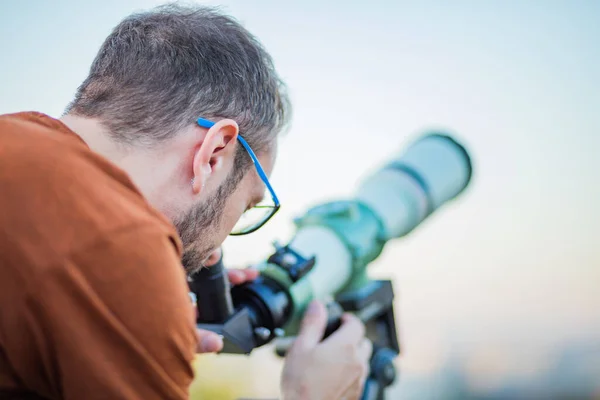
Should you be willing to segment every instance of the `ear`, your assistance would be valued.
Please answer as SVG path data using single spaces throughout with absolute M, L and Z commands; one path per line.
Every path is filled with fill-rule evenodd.
M 223 169 L 228 159 L 232 160 L 235 154 L 235 145 L 239 132 L 239 128 L 236 122 L 230 119 L 223 119 L 216 123 L 207 131 L 194 156 L 192 168 L 194 181 L 193 186 L 193 190 L 195 194 L 200 193 L 206 182 L 220 170 Z

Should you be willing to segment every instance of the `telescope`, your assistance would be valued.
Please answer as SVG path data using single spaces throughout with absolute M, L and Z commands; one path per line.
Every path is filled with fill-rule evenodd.
M 275 250 L 269 257 L 255 266 L 261 272 L 257 280 L 231 288 L 221 261 L 214 266 L 202 269 L 189 277 L 189 285 L 197 300 L 198 328 L 216 332 L 223 336 L 224 353 L 250 354 L 254 349 L 274 341 L 282 343 L 297 333 L 306 307 L 313 299 L 326 302 L 329 315 L 325 338 L 338 328 L 343 311 L 354 313 L 365 323 L 367 337 L 374 343 L 369 375 L 365 383 L 362 400 L 384 400 L 385 389 L 396 380 L 394 360 L 400 353 L 393 306 L 394 293 L 391 280 L 370 279 L 367 268 L 381 253 L 389 241 L 405 236 L 444 204 L 458 196 L 469 184 L 472 174 L 471 159 L 465 148 L 449 135 L 442 132 L 428 132 L 415 140 L 404 150 L 394 155 L 378 169 L 361 181 L 350 198 L 324 202 L 311 208 L 295 220 L 295 231 L 291 240 L 285 245 L 275 244 Z M 285 354 L 286 345 L 275 348 L 280 357 Z

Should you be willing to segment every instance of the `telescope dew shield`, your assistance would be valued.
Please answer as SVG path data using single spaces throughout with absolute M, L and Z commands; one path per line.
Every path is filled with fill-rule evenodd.
M 470 158 L 464 147 L 448 136 L 440 133 L 434 133 L 425 136 L 412 143 L 405 151 L 363 182 L 357 190 L 356 199 L 370 207 L 379 217 L 385 228 L 385 236 L 387 240 L 404 236 L 412 230 L 429 215 L 445 203 L 460 194 L 469 184 L 473 172 Z

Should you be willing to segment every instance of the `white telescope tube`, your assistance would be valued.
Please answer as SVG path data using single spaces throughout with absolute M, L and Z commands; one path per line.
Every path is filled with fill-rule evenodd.
M 354 200 L 363 204 L 373 211 L 383 226 L 385 240 L 397 238 L 407 234 L 442 204 L 458 195 L 468 185 L 471 175 L 471 163 L 468 155 L 464 148 L 448 136 L 437 134 L 430 134 L 419 139 L 407 148 L 406 151 L 391 159 L 385 166 L 363 181 L 358 187 Z M 316 258 L 314 267 L 303 279 L 308 280 L 315 299 L 322 299 L 340 291 L 352 279 L 353 257 L 351 251 L 339 236 L 345 236 L 343 231 L 336 233 L 325 226 L 309 225 L 300 228 L 290 243 L 291 247 L 304 256 Z M 382 232 L 374 232 L 357 225 L 357 230 L 365 234 L 364 241 L 372 240 L 375 246 Z M 350 213 L 345 217 L 350 225 L 361 221 L 355 221 Z M 335 214 L 335 206 L 331 212 Z
M 408 233 L 433 211 L 462 192 L 469 182 L 471 175 L 471 161 L 464 148 L 448 136 L 437 134 L 432 134 L 417 140 L 395 159 L 392 159 L 387 168 L 381 169 L 362 182 L 357 191 L 356 198 L 373 209 L 385 226 L 387 239 L 398 238 Z
M 299 229 L 290 246 L 301 254 L 311 255 L 316 257 L 316 263 L 312 270 L 306 277 L 310 282 L 315 300 L 321 300 L 342 289 L 351 277 L 352 271 L 352 258 L 350 253 L 345 244 L 330 230 L 322 227 L 312 226 Z

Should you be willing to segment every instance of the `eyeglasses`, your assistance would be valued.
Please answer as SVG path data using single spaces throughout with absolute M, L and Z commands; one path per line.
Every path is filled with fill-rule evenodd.
M 271 197 L 265 196 L 266 201 L 262 202 L 250 209 L 246 210 L 234 227 L 229 235 L 236 236 L 245 235 L 254 232 L 267 223 L 280 208 L 280 203 L 256 155 L 241 134 L 237 134 L 237 138 L 248 154 L 253 162 L 257 172 L 265 186 Z M 216 123 L 206 119 L 200 118 L 197 121 L 198 125 L 204 128 L 210 128 Z

